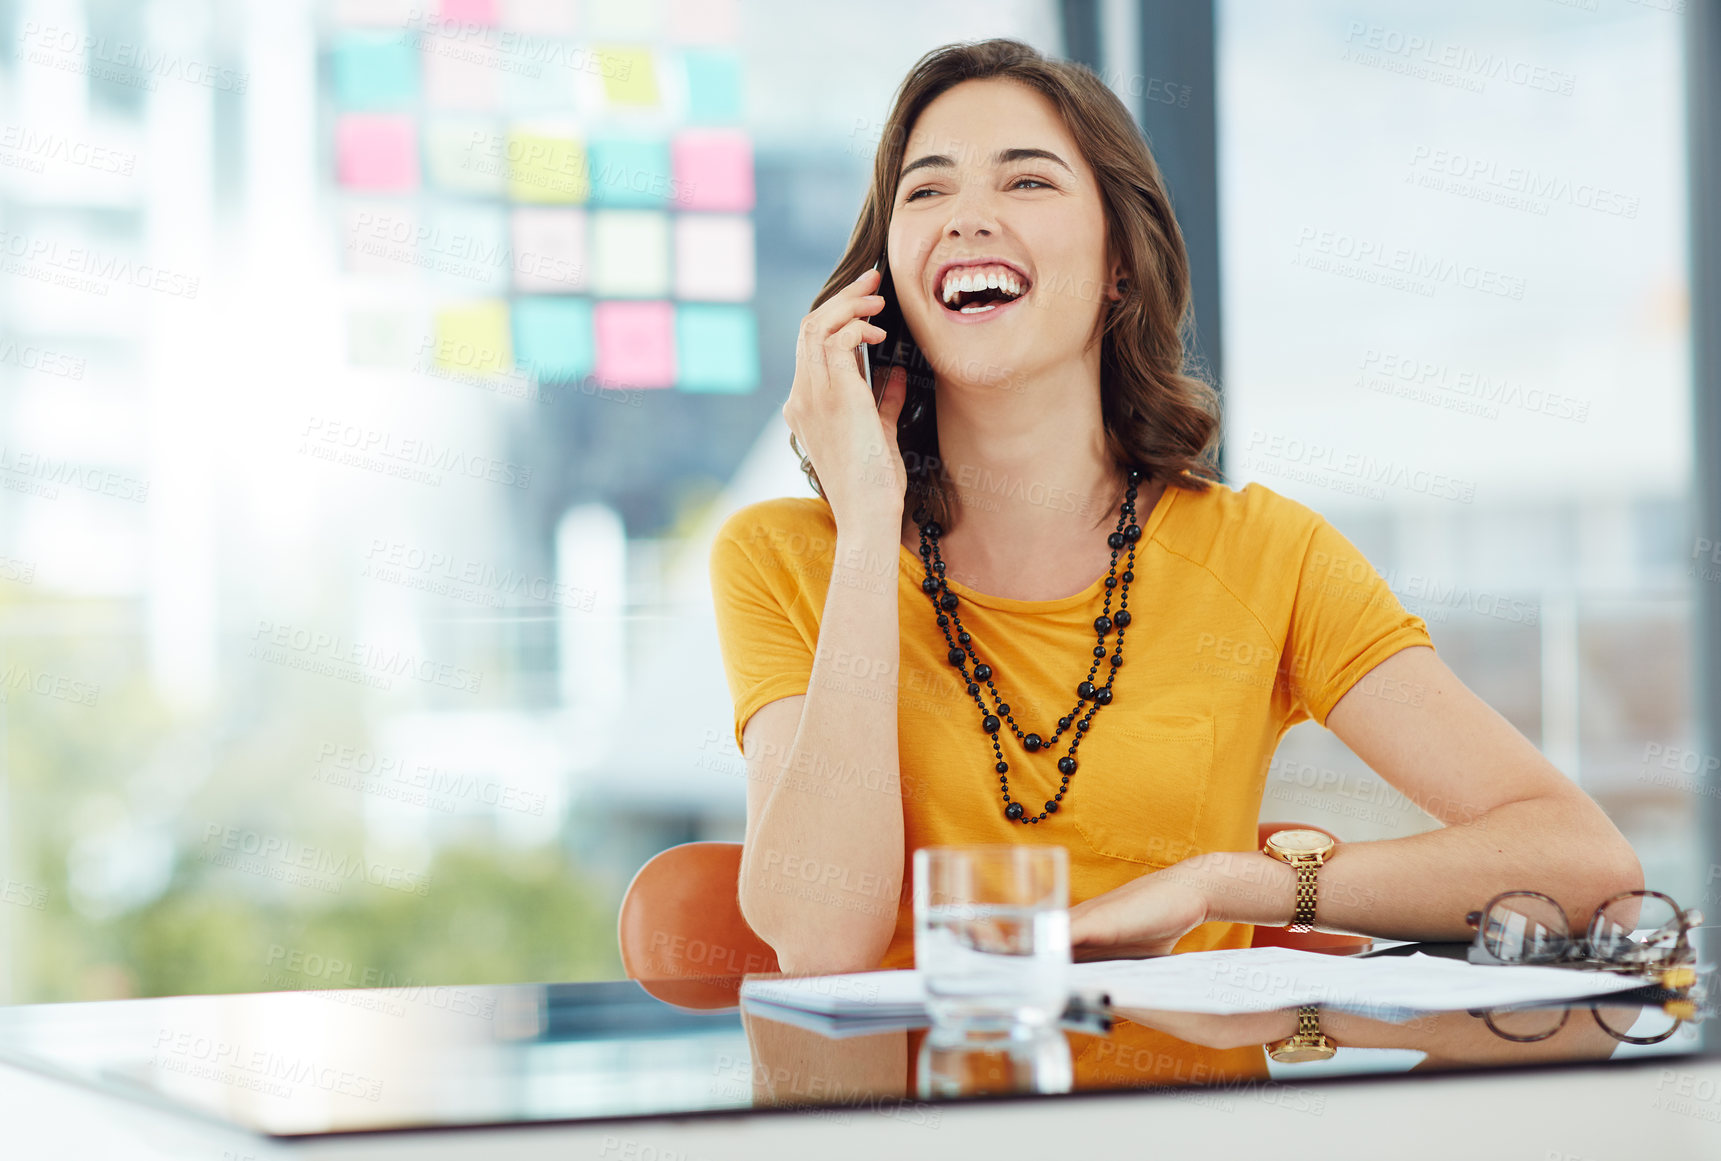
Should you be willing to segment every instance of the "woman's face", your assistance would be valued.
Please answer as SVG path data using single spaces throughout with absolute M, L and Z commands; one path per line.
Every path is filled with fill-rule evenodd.
M 1098 184 L 1051 102 L 1039 93 L 1013 80 L 962 81 L 928 104 L 910 132 L 893 201 L 888 243 L 891 272 L 904 319 L 941 384 L 967 383 L 982 387 L 1016 386 L 1080 356 L 1122 268 L 1107 260 L 1105 221 Z M 959 283 L 949 281 L 952 269 L 973 288 L 945 301 Z M 981 259 L 993 260 L 962 273 L 962 267 Z

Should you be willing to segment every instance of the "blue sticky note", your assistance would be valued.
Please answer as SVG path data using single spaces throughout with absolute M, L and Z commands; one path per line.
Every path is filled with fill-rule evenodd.
M 507 215 L 501 207 L 474 202 L 450 202 L 432 207 L 425 230 L 416 238 L 416 262 L 436 282 L 465 296 L 505 293 L 511 278 L 511 257 Z
M 663 207 L 670 198 L 673 172 L 668 140 L 660 137 L 611 137 L 592 137 L 588 143 L 588 163 L 590 178 L 590 202 L 596 205 L 610 207 Z
M 344 110 L 393 110 L 411 107 L 418 98 L 420 86 L 418 49 L 398 33 L 354 32 L 341 34 L 330 48 L 330 65 L 333 95 L 337 106 Z
M 512 320 L 512 334 L 515 364 L 535 377 L 539 383 L 575 381 L 591 373 L 595 365 L 595 346 L 591 303 L 587 300 L 561 296 L 549 297 L 523 296 L 515 299 Z
M 760 377 L 757 327 L 753 310 L 748 306 L 682 303 L 676 306 L 677 385 L 683 392 L 747 394 L 756 390 Z
M 683 53 L 688 98 L 687 119 L 690 124 L 739 124 L 743 118 L 743 96 L 741 63 L 737 53 L 722 50 L 690 49 Z

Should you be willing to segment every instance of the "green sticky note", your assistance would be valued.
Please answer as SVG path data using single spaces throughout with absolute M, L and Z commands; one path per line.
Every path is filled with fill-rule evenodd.
M 432 356 L 437 366 L 450 371 L 480 374 L 504 374 L 513 369 L 508 306 L 504 300 L 476 302 L 442 309 L 435 315 L 435 350 Z
M 514 131 L 509 134 L 506 153 L 509 170 L 508 187 L 510 197 L 515 201 L 548 204 L 583 203 L 590 196 L 585 152 L 580 142 L 572 138 L 527 131 Z
M 603 81 L 606 100 L 613 105 L 644 107 L 656 107 L 660 100 L 651 50 L 643 48 L 608 46 L 597 49 L 598 60 Z

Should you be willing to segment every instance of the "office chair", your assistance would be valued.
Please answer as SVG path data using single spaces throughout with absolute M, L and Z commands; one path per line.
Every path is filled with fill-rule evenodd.
M 664 850 L 643 865 L 626 890 L 620 909 L 618 932 L 623 969 L 649 993 L 677 1006 L 704 1009 L 736 1005 L 741 975 L 780 971 L 776 954 L 747 924 L 738 906 L 737 887 L 742 848 L 740 843 L 707 841 L 684 844 Z M 1251 945 L 1349 955 L 1372 946 L 1371 937 L 1256 926 Z M 1293 823 L 1260 823 L 1257 845 L 1275 830 L 1298 826 L 1331 834 L 1322 828 Z

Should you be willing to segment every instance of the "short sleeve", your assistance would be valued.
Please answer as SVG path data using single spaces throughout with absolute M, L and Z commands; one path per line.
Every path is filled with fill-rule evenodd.
M 1408 612 L 1382 576 L 1354 545 L 1325 519 L 1316 515 L 1300 562 L 1280 673 L 1289 681 L 1293 723 L 1307 717 L 1324 726 L 1332 707 L 1367 673 L 1394 653 L 1413 646 L 1433 646 L 1424 620 Z
M 805 693 L 810 686 L 816 639 L 816 627 L 810 639 L 789 611 L 802 574 L 784 568 L 772 547 L 772 536 L 761 514 L 746 507 L 730 517 L 719 530 L 710 551 L 709 572 L 717 634 L 734 712 L 734 736 L 740 751 L 745 724 L 760 707 L 782 697 Z

